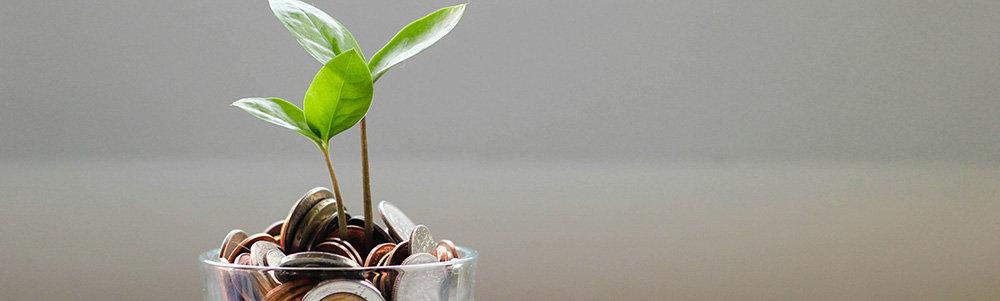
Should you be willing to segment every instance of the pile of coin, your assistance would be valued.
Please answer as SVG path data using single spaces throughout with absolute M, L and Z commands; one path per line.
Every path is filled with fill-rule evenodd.
M 386 228 L 373 223 L 372 237 L 366 237 L 363 217 L 349 217 L 345 230 L 338 227 L 337 202 L 329 189 L 318 187 L 311 190 L 296 202 L 284 220 L 277 221 L 261 233 L 250 235 L 239 229 L 230 231 L 223 241 L 217 260 L 238 265 L 265 267 L 272 269 L 234 270 L 220 278 L 226 300 L 408 300 L 412 299 L 433 300 L 440 289 L 437 279 L 447 278 L 445 269 L 422 269 L 412 272 L 404 272 L 392 266 L 423 264 L 448 261 L 461 256 L 454 244 L 448 240 L 434 241 L 427 226 L 416 224 L 393 204 L 383 200 L 377 207 Z M 341 238 L 341 231 L 347 231 L 346 239 Z M 371 267 L 366 269 L 345 269 L 361 267 Z

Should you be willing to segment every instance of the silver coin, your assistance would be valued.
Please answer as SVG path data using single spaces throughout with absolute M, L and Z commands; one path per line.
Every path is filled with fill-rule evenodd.
M 315 237 L 320 234 L 321 230 L 327 228 L 328 224 L 337 214 L 337 201 L 333 199 L 325 199 L 314 205 L 301 220 L 295 231 L 290 233 L 292 236 L 287 237 L 292 243 L 290 249 L 285 249 L 290 253 L 307 250 L 317 238 Z
M 284 256 L 285 257 L 279 261 L 279 267 L 361 267 L 358 263 L 351 259 L 343 256 L 325 252 L 300 252 Z
M 220 248 L 220 258 L 229 258 L 243 240 L 247 238 L 248 234 L 242 230 L 238 229 L 234 229 L 228 233 L 224 239 L 221 247 Z
M 299 268 L 303 267 L 312 268 L 356 268 L 361 266 L 350 258 L 325 252 L 300 252 L 285 256 L 279 263 L 279 267 L 286 268 Z M 312 279 L 316 280 L 333 278 L 340 279 L 350 278 L 351 279 L 364 279 L 362 272 L 347 270 L 337 270 L 333 271 L 317 270 L 307 270 L 283 269 L 281 270 L 276 270 L 274 274 L 275 278 L 282 283 L 298 279 Z
M 290 233 L 295 233 L 298 224 L 313 206 L 324 199 L 334 198 L 333 194 L 329 189 L 322 187 L 316 187 L 307 192 L 304 196 L 297 201 L 288 214 L 281 229 L 281 245 L 283 249 L 291 252 L 292 234 Z
M 322 282 L 308 292 L 302 299 L 304 301 L 341 300 L 354 300 L 381 301 L 385 300 L 373 284 L 368 281 L 363 280 L 359 281 L 339 279 L 335 279 Z
M 287 255 L 279 249 L 274 249 L 272 250 L 268 250 L 265 256 L 265 262 L 266 266 L 274 267 L 278 267 L 281 260 Z
M 250 260 L 252 265 L 257 266 L 267 266 L 266 261 L 266 257 L 268 252 L 275 250 L 280 251 L 280 247 L 276 243 L 268 241 L 257 241 L 252 244 L 250 250 Z
M 447 289 L 443 286 L 447 283 L 446 279 L 449 272 L 443 267 L 439 266 L 427 266 L 429 267 L 413 268 L 407 269 L 398 276 L 393 284 L 393 300 L 440 300 L 447 299 Z M 404 260 L 403 265 L 425 264 L 438 262 L 437 258 L 427 253 L 412 254 Z
M 410 236 L 410 254 L 427 253 L 433 252 L 436 246 L 436 242 L 433 239 L 431 233 L 427 227 L 423 225 L 416 225 Z
M 274 267 L 279 267 L 280 262 L 286 255 L 279 249 L 272 249 L 267 251 L 264 258 L 265 260 L 265 266 Z M 274 271 L 266 271 L 266 279 L 272 286 L 276 286 L 281 283 L 278 279 Z M 268 289 L 269 292 L 273 287 Z
M 412 220 L 408 217 L 398 208 L 389 202 L 382 200 L 378 206 L 381 217 L 388 228 L 391 236 L 398 241 L 405 241 L 410 239 L 409 237 L 416 226 Z

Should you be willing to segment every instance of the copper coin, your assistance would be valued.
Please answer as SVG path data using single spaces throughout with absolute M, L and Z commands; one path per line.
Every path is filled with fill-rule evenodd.
M 364 262 L 364 266 L 369 267 L 373 266 L 393 249 L 395 245 L 391 243 L 383 243 L 374 247 L 369 254 Z
M 342 239 L 337 238 L 333 238 L 329 241 L 333 242 L 338 243 L 342 245 L 349 251 L 352 256 L 356 260 L 359 265 L 363 264 L 364 259 L 357 250 L 350 242 L 341 240 Z
M 384 227 L 380 226 L 377 224 L 373 224 L 373 230 L 374 242 L 375 244 L 388 243 L 394 243 L 392 244 L 399 243 L 390 236 L 387 232 Z
M 427 253 L 433 252 L 436 245 L 429 230 L 426 226 L 422 225 L 417 225 L 413 230 L 410 236 L 410 254 Z
M 278 236 L 281 234 L 281 230 L 284 224 L 284 220 L 280 220 L 275 222 L 268 226 L 264 233 L 266 233 L 272 236 L 273 237 Z
M 333 194 L 329 189 L 322 187 L 316 187 L 307 192 L 303 197 L 299 199 L 291 209 L 285 220 L 280 232 L 283 239 L 281 245 L 284 250 L 291 252 L 291 238 L 297 229 L 298 224 L 308 211 L 317 203 L 324 199 L 334 198 Z
M 239 244 L 228 259 L 232 262 L 236 259 L 236 255 L 240 255 L 238 253 L 246 252 L 250 252 L 251 246 L 258 241 L 268 241 L 273 243 L 277 243 L 276 242 L 273 237 L 265 233 L 259 233 L 250 236 L 243 240 Z
M 404 241 L 398 244 L 397 244 L 387 257 L 388 257 L 386 264 L 388 266 L 393 266 L 400 265 L 407 257 L 411 255 L 409 252 L 410 248 L 410 241 Z
M 356 250 L 359 255 L 363 256 L 367 256 L 370 249 L 365 247 L 366 244 L 364 234 L 364 228 L 359 226 L 349 225 L 347 228 L 347 242 Z M 339 239 L 340 235 L 341 229 L 335 229 L 327 238 L 328 241 L 334 238 Z
M 378 206 L 381 217 L 389 230 L 389 234 L 397 241 L 401 241 L 410 240 L 409 236 L 416 226 L 409 217 L 404 214 L 401 210 L 389 202 L 382 200 Z
M 358 281 L 354 280 L 335 279 L 322 282 L 312 289 L 303 297 L 302 301 L 338 301 L 342 300 L 347 301 L 380 301 L 384 300 L 380 292 L 370 282 L 363 280 Z
M 346 257 L 357 262 L 357 252 L 350 247 L 344 244 L 342 240 L 337 239 L 335 240 L 329 240 L 319 244 L 313 247 L 310 251 L 326 252 Z
M 384 227 L 379 225 L 380 224 L 373 223 L 373 227 L 374 245 L 385 243 L 397 243 L 386 231 Z M 362 216 L 354 216 L 349 220 L 347 224 L 360 227 L 363 229 L 364 225 L 364 220 Z
M 375 266 L 378 267 L 384 267 L 388 265 L 388 263 L 390 256 L 392 253 L 391 251 L 388 253 L 380 259 L 379 260 Z
M 373 222 L 373 234 L 374 240 L 371 245 L 373 246 L 378 244 L 385 243 L 389 242 L 396 243 L 386 231 L 383 227 Z M 357 226 L 363 229 L 364 225 L 364 220 L 363 216 L 353 216 L 347 223 L 348 226 Z M 366 253 L 361 255 L 366 256 Z
M 274 300 L 278 301 L 301 301 L 302 297 L 314 286 L 309 285 L 305 286 L 298 287 L 286 293 L 285 295 Z
M 234 229 L 228 233 L 224 239 L 221 247 L 219 256 L 222 258 L 226 258 L 228 262 L 232 263 L 233 262 L 228 260 L 234 251 L 239 244 L 241 242 L 248 237 L 247 233 L 242 230 L 238 229 Z
M 300 279 L 283 283 L 267 292 L 265 296 L 265 300 L 271 301 L 272 300 L 283 300 L 292 295 L 295 290 L 302 288 L 306 290 L 310 289 L 310 288 L 317 282 L 309 279 Z
M 269 241 L 262 240 L 256 242 L 251 246 L 250 250 L 250 254 L 251 264 L 257 266 L 267 266 L 266 259 L 267 253 L 273 250 L 281 252 L 280 246 L 273 242 Z
M 437 257 L 438 261 L 443 262 L 449 261 L 453 259 L 452 254 L 445 246 L 439 245 L 438 245 L 435 250 L 436 251 L 432 254 Z
M 290 253 L 294 253 L 300 251 L 307 250 L 317 238 L 321 230 L 326 228 L 331 220 L 337 215 L 337 202 L 333 199 L 325 199 L 314 205 L 307 213 L 300 222 L 294 235 L 290 237 L 292 240 L 291 249 L 286 249 Z
M 438 247 L 444 247 L 451 253 L 451 257 L 455 258 L 459 258 L 460 256 L 459 252 L 458 252 L 457 248 L 453 242 L 449 240 L 442 240 L 438 242 Z

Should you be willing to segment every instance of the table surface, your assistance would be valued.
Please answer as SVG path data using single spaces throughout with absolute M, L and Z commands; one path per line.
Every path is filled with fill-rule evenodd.
M 807 163 L 415 162 L 381 162 L 373 166 L 374 198 L 391 200 L 417 222 L 428 225 L 438 239 L 446 238 L 480 251 L 476 290 L 480 300 L 830 299 L 999 299 L 1000 291 L 1000 165 L 953 164 Z M 0 278 L 0 300 L 45 299 L 103 300 L 107 299 L 200 300 L 200 280 L 195 256 L 220 244 L 224 234 L 236 227 L 255 232 L 284 217 L 292 203 L 309 188 L 329 185 L 323 166 L 300 162 L 207 160 L 136 160 L 10 161 L 0 163 L 0 227 L 4 229 Z M 348 208 L 361 208 L 358 168 L 337 166 Z

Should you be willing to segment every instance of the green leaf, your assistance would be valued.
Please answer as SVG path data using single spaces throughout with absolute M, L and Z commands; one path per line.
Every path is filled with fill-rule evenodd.
M 427 49 L 446 35 L 455 27 L 463 15 L 466 5 L 462 4 L 440 9 L 426 16 L 407 25 L 380 50 L 373 56 L 368 66 L 371 71 L 371 76 L 375 82 L 382 74 L 395 65 Z
M 275 15 L 284 25 L 306 51 L 321 63 L 324 64 L 336 56 L 350 49 L 360 49 L 355 39 L 347 29 L 334 19 L 324 12 L 313 6 L 298 0 L 269 0 L 270 6 Z
M 323 141 L 327 141 L 332 137 L 348 129 L 361 120 L 367 112 L 371 104 L 373 96 L 372 78 L 363 58 L 355 50 L 351 49 L 333 58 L 318 72 L 306 93 L 304 100 L 304 113 L 308 126 Z
M 318 144 L 321 142 L 318 136 L 308 127 L 303 111 L 293 104 L 287 101 L 277 98 L 244 98 L 233 103 L 232 105 L 242 109 L 254 116 L 260 119 L 282 127 L 288 128 L 305 136 Z

